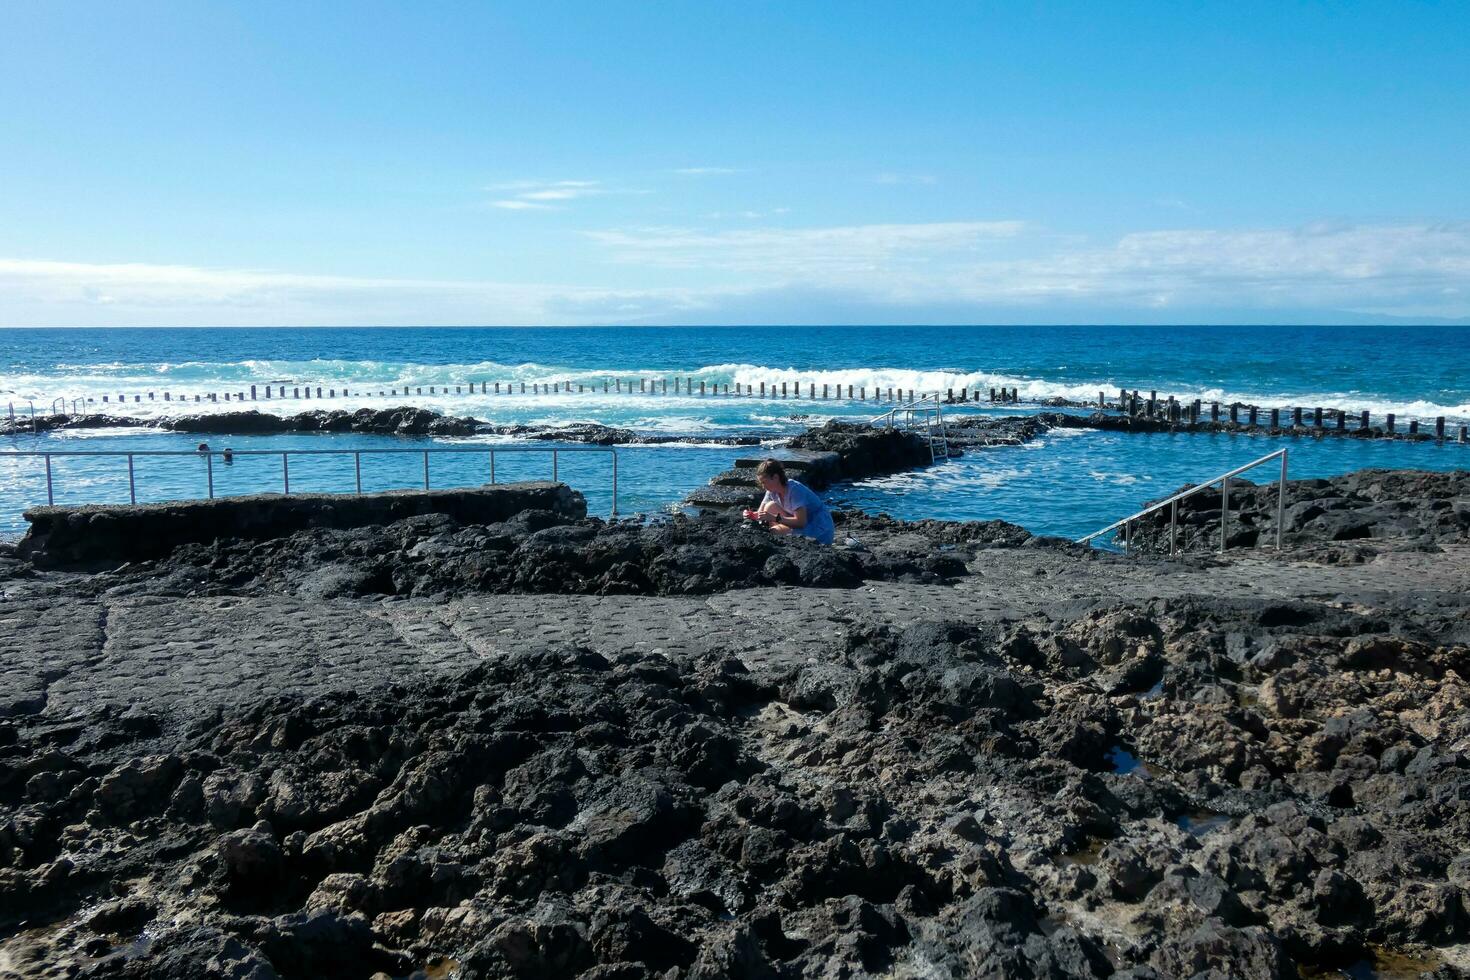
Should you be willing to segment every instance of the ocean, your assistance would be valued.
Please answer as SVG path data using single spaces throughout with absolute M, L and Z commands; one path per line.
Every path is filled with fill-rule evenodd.
M 669 445 L 620 448 L 618 504 L 621 514 L 664 511 L 746 451 L 709 442 L 713 437 L 740 433 L 775 440 L 830 417 L 867 418 L 883 407 L 851 402 L 600 393 L 603 380 L 678 377 L 712 385 L 809 384 L 875 389 L 1017 388 L 1021 399 L 1090 399 L 1125 388 L 1214 401 L 1396 413 L 1402 418 L 1470 420 L 1469 329 L 1450 327 L 1072 327 L 449 328 L 0 330 L 0 412 L 50 412 L 58 400 L 93 397 L 91 410 L 147 416 L 187 410 L 239 409 L 240 404 L 192 400 L 269 383 L 377 390 L 434 386 L 435 396 L 257 402 L 247 406 L 277 412 L 410 404 L 491 421 L 547 424 L 592 421 L 684 438 Z M 1068 429 L 1027 445 L 979 451 L 938 468 L 833 489 L 833 501 L 907 518 L 1008 519 L 1043 533 L 1084 534 L 1189 481 L 1198 480 L 1277 448 L 1277 442 L 1250 435 L 1124 435 Z M 1470 446 L 1298 439 L 1290 441 L 1292 477 L 1324 476 L 1369 466 L 1447 469 L 1470 466 Z M 0 451 L 192 449 L 197 437 L 146 428 L 77 430 L 0 439 Z M 53 487 L 58 503 L 128 499 L 125 462 L 54 458 Z M 441 444 L 470 447 L 514 443 L 509 439 L 427 439 L 304 433 L 285 436 L 218 438 L 236 449 L 399 448 Z M 0 535 L 23 531 L 22 509 L 45 501 L 45 480 L 37 459 L 0 459 Z M 201 495 L 207 478 L 198 459 L 139 458 L 134 480 L 141 500 Z M 606 456 L 563 454 L 558 475 L 586 493 L 594 513 L 610 510 L 611 487 Z M 214 474 L 218 494 L 280 489 L 279 460 L 242 456 Z M 292 491 L 351 489 L 351 456 L 292 459 Z M 417 457 L 374 457 L 364 488 L 422 485 Z M 435 458 L 434 485 L 483 482 L 483 457 Z M 550 476 L 548 458 L 500 456 L 497 479 Z M 470 382 L 514 382 L 516 394 L 440 394 Z M 519 383 L 586 385 L 585 393 L 519 394 Z M 955 409 L 960 412 L 1015 412 L 983 404 Z

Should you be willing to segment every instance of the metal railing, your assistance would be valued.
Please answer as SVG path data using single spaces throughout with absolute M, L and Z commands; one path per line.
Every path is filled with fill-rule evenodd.
M 48 506 L 55 503 L 55 490 L 52 457 L 126 457 L 130 503 L 137 503 L 135 457 L 191 457 L 205 459 L 207 499 L 215 498 L 214 471 L 215 456 L 231 462 L 236 457 L 256 456 L 281 457 L 282 494 L 290 495 L 289 458 L 295 456 L 352 456 L 354 460 L 355 495 L 363 494 L 362 456 L 418 454 L 423 458 L 423 489 L 430 490 L 430 455 L 482 455 L 488 457 L 488 484 L 496 484 L 496 456 L 510 454 L 549 453 L 551 457 L 551 480 L 559 481 L 559 459 L 561 454 L 604 454 L 611 457 L 611 517 L 617 517 L 618 489 L 618 457 L 615 447 L 596 446 L 553 447 L 531 446 L 504 447 L 445 447 L 429 449 L 380 449 L 190 450 L 84 451 L 16 451 L 0 453 L 0 460 L 19 457 L 44 458 Z
M 1098 531 L 1078 539 L 1076 543 L 1088 543 L 1121 527 L 1123 531 L 1124 555 L 1131 554 L 1130 529 L 1132 522 L 1169 507 L 1169 555 L 1177 554 L 1178 502 L 1203 492 L 1218 483 L 1221 487 L 1222 504 L 1221 513 L 1220 549 L 1222 553 L 1226 550 L 1230 524 L 1229 493 L 1231 478 L 1277 458 L 1281 459 L 1278 482 L 1275 550 L 1281 551 L 1284 511 L 1284 486 L 1287 478 L 1288 450 L 1282 448 L 1156 503 Z
M 943 421 L 941 403 L 937 392 L 913 400 L 867 420 L 870 425 L 890 428 L 899 427 L 912 432 L 922 428 L 931 453 L 931 464 L 941 458 L 948 460 L 949 452 L 947 433 Z M 898 422 L 900 413 L 904 416 L 903 423 Z M 922 422 L 916 422 L 916 416 L 922 417 Z

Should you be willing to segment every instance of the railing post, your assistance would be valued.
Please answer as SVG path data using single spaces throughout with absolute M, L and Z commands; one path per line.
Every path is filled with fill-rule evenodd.
M 1225 553 L 1228 530 L 1229 516 L 1229 501 L 1228 497 L 1229 489 L 1229 476 L 1222 478 L 1222 509 L 1221 542 L 1221 553 Z
M 612 450 L 612 498 L 611 517 L 617 518 L 618 480 L 618 459 L 616 450 Z
M 1288 464 L 1287 451 L 1283 449 L 1281 455 L 1281 464 L 1278 488 L 1278 499 L 1276 529 L 1276 549 L 1279 553 L 1282 549 L 1282 541 L 1284 517 L 1284 498 Z
M 424 490 L 430 489 L 429 464 L 429 454 L 426 449 L 423 453 L 423 462 Z
M 130 504 L 136 504 L 134 457 L 130 452 L 127 457 L 128 465 L 128 472 L 130 496 Z
M 494 485 L 496 481 L 495 464 L 495 452 L 492 448 L 489 453 L 490 484 Z
M 206 463 L 208 487 L 208 498 L 213 499 L 214 495 L 214 491 L 212 469 L 212 460 L 213 452 L 206 452 Z
M 51 456 L 49 453 L 44 456 L 47 488 L 48 505 L 54 505 L 53 481 L 51 463 Z
M 282 461 L 283 483 L 283 494 L 288 496 L 290 491 L 289 486 L 289 478 L 288 453 L 283 451 L 281 454 Z
M 1131 544 L 1130 535 L 1131 521 L 1125 521 L 1123 526 L 1124 546 L 1124 551 L 1125 557 L 1129 555 Z
M 554 449 L 552 451 L 553 475 L 553 482 L 559 482 L 558 461 L 558 451 Z
M 1171 502 L 1170 511 L 1170 522 L 1169 553 L 1172 557 L 1176 554 L 1177 528 L 1177 508 L 1178 500 Z
M 355 473 L 356 485 L 356 494 L 360 496 L 362 493 L 361 456 L 361 452 L 354 452 Z

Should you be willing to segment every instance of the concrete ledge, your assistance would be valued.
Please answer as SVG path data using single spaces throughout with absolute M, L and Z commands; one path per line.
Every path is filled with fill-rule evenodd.
M 24 516 L 31 526 L 18 547 L 39 564 L 55 566 L 117 563 L 163 557 L 179 545 L 227 538 L 270 539 L 312 527 L 342 528 L 386 524 L 417 515 L 444 514 L 462 523 L 494 523 L 531 509 L 547 510 L 577 518 L 586 516 L 585 497 L 565 484 L 541 481 L 492 485 L 474 489 L 404 490 L 362 495 L 326 494 L 269 494 L 136 505 L 45 506 L 27 510 Z

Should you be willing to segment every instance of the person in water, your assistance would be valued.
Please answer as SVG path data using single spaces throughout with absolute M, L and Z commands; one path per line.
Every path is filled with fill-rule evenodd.
M 769 526 L 773 533 L 801 535 L 829 545 L 833 542 L 835 530 L 831 514 L 820 496 L 798 481 L 789 479 L 779 460 L 767 458 L 757 467 L 757 481 L 766 492 L 754 519 Z

